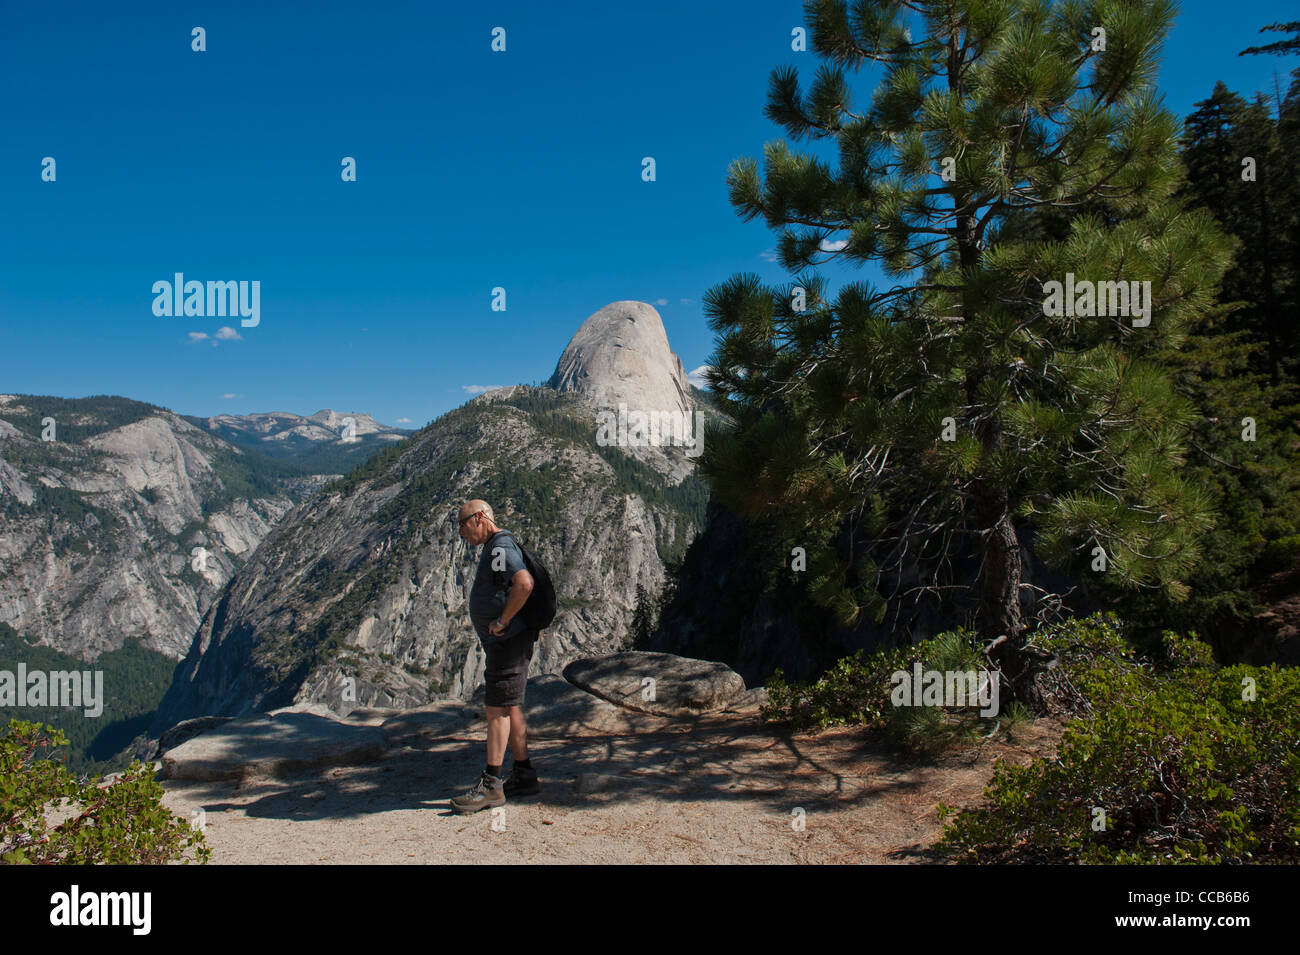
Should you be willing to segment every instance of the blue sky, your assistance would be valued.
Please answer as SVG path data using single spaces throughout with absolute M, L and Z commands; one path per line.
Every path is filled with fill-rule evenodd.
M 0 0 L 0 322 L 4 345 L 0 391 L 60 395 L 120 394 L 192 414 L 335 410 L 369 412 L 384 423 L 416 428 L 468 399 L 473 388 L 545 380 L 580 322 L 610 301 L 636 299 L 657 305 L 674 348 L 689 371 L 706 362 L 714 343 L 700 304 L 706 289 L 744 271 L 775 285 L 790 279 L 770 258 L 777 236 L 760 219 L 744 224 L 727 201 L 726 169 L 785 132 L 763 116 L 769 72 L 794 63 L 805 90 L 821 62 L 815 54 L 790 51 L 790 30 L 803 23 L 802 3 L 771 0 L 626 4 L 597 0 L 468 4 L 371 2 L 59 3 Z M 1237 57 L 1240 48 L 1276 39 L 1257 28 L 1286 16 L 1275 1 L 1187 1 L 1165 47 L 1160 83 L 1168 107 L 1181 118 L 1221 80 L 1247 97 L 1282 84 L 1300 57 Z M 153 284 L 178 272 L 190 279 L 260 281 L 260 324 L 245 329 L 236 318 L 155 316 Z M 873 274 L 831 265 L 822 269 L 832 288 Z M 858 104 L 867 102 L 876 74 L 864 68 L 853 81 Z M 340 181 L 343 156 L 357 159 L 357 182 Z M 643 156 L 656 158 L 657 182 L 641 181 Z M 491 30 L 505 27 L 507 52 L 491 52 Z M 205 27 L 207 52 L 191 51 L 193 26 Z M 57 181 L 41 182 L 41 160 L 55 157 Z M 506 312 L 491 310 L 494 287 L 506 288 Z M 833 159 L 833 149 L 792 144 Z

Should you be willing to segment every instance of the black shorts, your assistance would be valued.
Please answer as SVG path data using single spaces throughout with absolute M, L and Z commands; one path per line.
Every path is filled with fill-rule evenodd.
M 539 635 L 537 631 L 525 630 L 505 641 L 485 646 L 486 661 L 485 682 L 485 705 L 501 707 L 523 706 L 528 670 L 535 643 Z

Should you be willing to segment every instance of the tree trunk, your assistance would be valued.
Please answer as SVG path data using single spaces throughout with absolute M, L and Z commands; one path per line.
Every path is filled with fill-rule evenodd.
M 1011 643 L 1018 639 L 1023 628 L 1019 594 L 1022 574 L 1021 553 L 1013 522 L 1005 507 L 1006 502 L 1004 498 L 991 526 L 984 533 L 982 543 L 983 566 L 981 575 L 980 602 L 977 620 L 980 635 L 989 641 L 1005 634 Z
M 981 548 L 983 561 L 977 627 L 980 637 L 990 645 L 989 659 L 1002 673 L 999 695 L 1000 707 L 1015 699 L 1036 713 L 1044 713 L 1048 710 L 1047 695 L 1042 680 L 1049 666 L 1050 656 L 1026 647 L 1026 637 L 1020 597 L 1022 566 L 1020 546 L 1005 496 L 997 500 L 998 506 L 986 519 Z

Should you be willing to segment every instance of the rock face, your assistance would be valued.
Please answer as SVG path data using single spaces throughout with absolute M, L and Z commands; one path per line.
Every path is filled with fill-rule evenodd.
M 574 661 L 564 669 L 565 679 L 588 692 L 625 708 L 668 717 L 690 717 L 724 710 L 746 691 L 744 680 L 735 672 L 721 663 L 686 658 L 664 653 L 630 651 Z
M 670 348 L 661 317 L 651 305 L 637 301 L 618 301 L 605 306 L 587 318 L 572 338 L 561 356 L 548 385 L 558 391 L 575 391 L 589 397 L 602 406 L 616 408 L 621 401 L 631 408 L 686 412 L 692 409 L 691 389 L 681 362 Z
M 656 434 L 660 433 L 659 421 L 670 416 L 686 425 L 681 443 L 668 438 L 666 425 L 657 448 L 626 446 L 624 452 L 664 474 L 675 484 L 694 471 L 692 454 L 685 450 L 703 428 L 704 414 L 679 358 L 670 349 L 663 323 L 657 310 L 642 301 L 619 301 L 606 305 L 586 319 L 565 348 L 547 386 L 579 397 L 583 410 L 595 421 L 600 414 L 638 413 L 654 416 Z
M 128 637 L 177 660 L 185 655 L 201 619 L 231 575 L 294 504 L 291 494 L 272 491 L 250 498 L 232 495 L 223 476 L 239 471 L 242 452 L 163 408 L 119 398 L 65 399 L 0 394 L 0 619 L 29 640 L 88 660 L 120 647 Z M 54 420 L 53 442 L 40 439 L 46 417 Z M 204 548 L 205 558 L 195 567 L 195 548 Z
M 695 409 L 680 363 L 669 350 L 656 312 L 642 303 L 617 303 L 589 318 L 559 364 L 566 389 L 513 387 L 487 392 L 444 416 L 314 497 L 274 529 L 206 615 L 159 714 L 153 735 L 184 719 L 206 715 L 238 716 L 292 704 L 321 702 L 342 713 L 354 707 L 415 708 L 440 699 L 467 700 L 482 681 L 485 660 L 466 608 L 479 553 L 459 537 L 454 517 L 464 500 L 480 498 L 492 505 L 499 525 L 514 532 L 549 568 L 558 596 L 559 614 L 535 649 L 532 674 L 558 673 L 571 660 L 622 648 L 638 606 L 638 592 L 657 594 L 665 578 L 665 559 L 680 557 L 702 521 L 704 492 L 681 448 L 599 446 L 588 386 L 607 397 L 656 399 L 662 393 Z M 638 366 L 587 360 L 607 350 L 592 336 L 625 310 L 633 315 L 619 349 L 646 348 L 649 386 L 605 373 Z M 621 381 L 621 391 L 595 387 Z

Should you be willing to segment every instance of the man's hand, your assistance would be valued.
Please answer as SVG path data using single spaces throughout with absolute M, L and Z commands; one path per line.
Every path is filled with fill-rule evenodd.
M 489 625 L 489 633 L 494 636 L 500 636 L 504 634 L 517 615 L 522 609 L 534 587 L 534 582 L 532 577 L 526 569 L 519 569 L 511 579 L 511 588 L 509 592 L 506 605 L 497 619 Z M 510 620 L 498 628 L 498 623 L 508 615 Z

